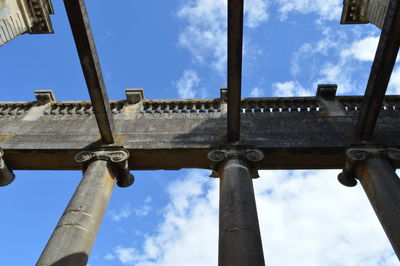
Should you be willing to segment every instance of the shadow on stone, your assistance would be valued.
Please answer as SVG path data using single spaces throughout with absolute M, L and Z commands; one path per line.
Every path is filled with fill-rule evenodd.
M 88 259 L 88 255 L 84 253 L 76 253 L 67 256 L 52 264 L 49 266 L 83 266 L 87 265 Z

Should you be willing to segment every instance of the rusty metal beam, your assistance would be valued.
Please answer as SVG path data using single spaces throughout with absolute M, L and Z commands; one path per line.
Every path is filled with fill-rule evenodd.
M 114 125 L 113 119 L 107 94 L 97 53 L 84 0 L 64 0 L 64 3 L 74 38 L 81 64 L 95 114 L 97 123 L 103 143 L 110 144 L 114 143 L 113 133 Z
M 378 116 L 382 108 L 382 104 L 398 52 L 400 44 L 400 2 L 397 0 L 391 0 L 389 6 L 384 25 L 382 31 L 370 74 L 363 102 L 361 108 L 361 112 L 357 122 L 356 133 L 360 141 L 369 141 L 372 137 Z
M 227 134 L 227 138 L 228 142 L 235 142 L 240 140 L 240 129 L 241 91 L 242 69 L 242 53 L 243 31 L 243 0 L 228 0 L 228 60 L 227 58 L 228 65 L 228 94 L 227 99 L 228 107 Z

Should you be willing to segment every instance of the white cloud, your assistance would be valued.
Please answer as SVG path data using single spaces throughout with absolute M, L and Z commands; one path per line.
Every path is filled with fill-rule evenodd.
M 210 65 L 222 74 L 225 73 L 227 57 L 227 38 L 226 34 L 227 28 L 227 0 L 193 0 L 191 1 L 186 1 L 177 13 L 178 17 L 185 21 L 187 24 L 179 37 L 178 44 L 182 47 L 188 49 L 192 55 L 196 63 L 205 64 Z M 267 0 L 250 0 L 245 3 L 244 24 L 250 28 L 256 28 L 268 19 L 267 8 Z
M 144 249 L 137 251 L 131 247 L 118 248 L 114 251 L 122 263 L 132 265 L 154 265 L 215 265 L 217 260 L 218 223 L 217 219 L 218 215 L 217 204 L 218 206 L 217 180 L 209 179 L 208 172 L 202 171 L 194 170 L 189 172 L 188 176 L 170 184 L 168 190 L 170 202 L 165 208 L 164 218 L 158 229 L 156 234 L 147 236 L 142 245 Z
M 320 70 L 320 76 L 316 83 L 334 83 L 338 84 L 338 91 L 341 93 L 347 93 L 351 92 L 359 94 L 363 94 L 366 86 L 370 70 L 370 61 L 372 61 L 374 57 L 376 48 L 377 47 L 378 37 L 371 36 L 362 37 L 351 44 L 349 49 L 343 49 L 347 43 L 347 38 L 345 37 L 337 39 L 335 49 L 338 54 L 337 60 L 335 61 L 327 62 L 323 64 Z M 357 78 L 356 79 L 355 75 L 362 73 L 362 76 Z
M 126 205 L 121 209 L 117 211 L 113 210 L 108 211 L 108 214 L 112 216 L 111 217 L 112 221 L 118 222 L 119 221 L 122 219 L 127 218 L 133 213 L 133 209 L 130 205 Z
M 362 61 L 373 61 L 378 43 L 379 39 L 379 37 L 371 36 L 367 37 L 356 41 L 351 44 L 350 48 L 346 49 L 342 51 L 342 56 L 351 56 L 357 60 Z
M 337 20 L 341 17 L 342 5 L 343 1 L 339 0 L 274 0 L 278 6 L 281 17 L 282 20 L 287 19 L 291 12 L 296 12 L 306 14 L 314 13 L 318 14 L 320 20 Z
M 261 172 L 261 178 L 255 181 L 255 189 L 257 196 L 258 211 L 266 260 L 269 265 L 340 265 L 344 266 L 363 265 L 373 266 L 378 265 L 396 265 L 397 260 L 383 231 L 360 185 L 355 188 L 348 188 L 339 184 L 336 178 L 339 171 L 269 171 Z
M 361 187 L 349 188 L 340 185 L 336 178 L 338 171 L 260 171 L 260 178 L 254 181 L 260 226 L 267 265 L 275 266 L 288 265 L 308 266 L 312 265 L 375 266 L 396 265 L 397 259 Z M 218 181 L 207 178 L 209 171 L 190 171 L 187 177 L 171 183 L 168 189 L 170 201 L 165 208 L 164 218 L 156 233 L 147 236 L 142 244 L 143 250 L 137 250 L 132 247 L 118 247 L 113 251 L 123 264 L 146 266 L 165 265 L 217 265 Z
M 272 84 L 272 91 L 274 96 L 279 97 L 283 97 L 302 96 L 308 96 L 313 95 L 313 92 L 302 87 L 303 86 L 296 81 L 287 81 L 285 82 L 277 82 Z
M 353 58 L 349 53 L 341 53 L 348 41 L 348 36 L 344 32 L 338 31 L 334 31 L 328 27 L 321 28 L 322 38 L 314 42 L 305 42 L 293 55 L 291 62 L 291 73 L 297 86 L 295 87 L 301 87 L 300 83 L 297 78 L 307 76 L 308 80 L 307 84 L 314 92 L 317 84 L 321 83 L 325 84 L 330 83 L 338 84 L 338 90 L 342 93 L 358 89 L 354 83 L 352 78 L 357 69 L 356 65 L 352 62 Z M 298 93 L 294 95 L 300 95 Z
M 137 216 L 144 216 L 148 215 L 148 214 L 151 209 L 151 204 L 150 206 L 151 201 L 151 197 L 149 196 L 147 197 L 146 197 L 142 206 L 140 207 L 135 209 L 134 211 Z
M 222 72 L 225 70 L 226 56 L 226 13 L 227 5 L 226 0 L 195 0 L 193 1 L 187 1 L 178 12 L 178 17 L 186 21 L 187 25 L 179 37 L 179 45 L 189 50 L 197 63 L 208 63 L 213 66 L 218 70 Z
M 331 83 L 338 84 L 338 93 L 347 93 L 352 92 L 361 93 L 363 88 L 359 88 L 355 83 L 352 77 L 356 69 L 356 65 L 351 65 L 348 59 L 344 58 L 340 58 L 337 62 L 327 62 L 323 64 L 320 70 L 319 77 L 315 83 L 316 88 L 316 84 L 320 84 Z M 366 84 L 366 80 L 364 83 Z
M 300 89 L 305 86 L 301 83 L 306 82 L 308 87 L 315 91 L 317 84 L 323 84 L 332 83 L 338 85 L 338 93 L 354 93 L 358 94 L 363 93 L 366 85 L 370 69 L 370 62 L 374 56 L 377 44 L 378 37 L 372 36 L 369 32 L 367 36 L 358 28 L 350 32 L 335 30 L 329 27 L 321 27 L 321 31 L 322 35 L 320 39 L 314 42 L 304 42 L 297 51 L 293 53 L 290 67 L 293 81 Z M 348 40 L 354 40 L 352 43 Z M 299 96 L 299 93 L 294 94 Z
M 118 222 L 123 219 L 125 219 L 129 217 L 133 214 L 137 216 L 146 216 L 149 212 L 151 209 L 151 204 L 150 206 L 151 201 L 151 197 L 150 196 L 146 197 L 146 198 L 141 206 L 137 208 L 133 208 L 130 204 L 127 204 L 120 209 L 118 210 L 111 210 L 107 212 L 111 217 L 112 221 L 117 222 Z
M 180 98 L 195 98 L 197 94 L 196 91 L 196 86 L 198 86 L 200 82 L 200 80 L 198 76 L 196 71 L 192 70 L 185 70 L 182 76 L 175 84 L 178 90 L 178 94 Z
M 364 38 L 354 41 L 349 48 L 342 51 L 341 53 L 341 57 L 346 58 L 347 62 L 351 60 L 351 58 L 355 60 L 367 62 L 372 62 L 374 59 L 379 40 L 379 36 L 368 36 Z M 400 94 L 400 66 L 396 65 L 392 74 L 388 88 L 388 94 Z M 337 69 L 337 73 L 343 72 L 343 69 Z M 400 57 L 398 56 L 395 62 L 398 62 Z
M 129 264 L 135 261 L 136 259 L 135 253 L 135 249 L 134 248 L 118 246 L 119 247 L 116 247 L 114 251 L 116 255 L 117 258 L 124 264 Z
M 264 90 L 262 90 L 262 89 L 258 87 L 255 87 L 251 90 L 250 95 L 252 97 L 261 97 L 264 92 Z
M 267 6 L 268 8 L 267 1 L 265 0 L 246 0 L 248 1 L 244 1 L 244 6 L 245 26 L 249 27 L 250 28 L 255 28 L 257 27 L 268 19 Z
M 334 31 L 328 27 L 320 27 L 321 33 L 321 38 L 314 42 L 306 42 L 302 44 L 298 50 L 294 52 L 293 56 L 291 60 L 291 74 L 295 76 L 301 73 L 301 69 L 304 68 L 304 61 L 311 58 L 313 59 L 317 56 L 328 56 L 332 57 L 336 56 L 337 52 L 342 50 L 347 41 L 347 36 L 345 33 L 338 31 Z
M 110 260 L 110 261 L 115 259 L 115 256 L 111 253 L 107 253 L 104 257 L 105 260 Z
M 400 66 L 396 66 L 398 67 L 395 67 L 391 77 L 390 82 L 388 87 L 388 91 L 387 94 L 394 94 L 399 95 L 400 93 Z

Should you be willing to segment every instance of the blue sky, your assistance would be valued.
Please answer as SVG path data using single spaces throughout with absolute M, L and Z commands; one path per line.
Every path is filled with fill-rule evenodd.
M 102 1 L 86 1 L 108 93 L 110 99 L 125 99 L 124 88 L 144 88 L 146 98 L 151 99 L 219 97 L 219 88 L 226 85 L 226 0 L 129 1 L 121 0 L 115 5 Z M 246 0 L 242 96 L 295 96 L 314 95 L 318 83 L 338 83 L 338 95 L 363 94 L 380 32 L 372 25 L 339 25 L 342 0 Z M 267 265 L 394 265 L 398 262 L 361 187 L 345 188 L 336 181 L 338 170 L 322 171 L 261 171 L 259 179 L 254 182 L 265 255 Z M 208 178 L 209 171 L 193 170 L 175 171 L 133 171 L 137 182 L 127 189 L 115 188 L 89 262 L 90 266 L 123 265 L 217 265 L 218 180 Z M 0 199 L 1 218 L 0 223 L 0 243 L 1 265 L 32 265 L 36 261 L 82 176 L 79 171 L 16 171 L 17 179 L 9 186 L 1 188 Z M 53 1 L 56 14 L 52 18 L 55 35 L 23 35 L 0 48 L 2 92 L 0 101 L 32 101 L 35 89 L 54 89 L 57 100 L 88 100 L 89 98 L 62 2 Z M 400 67 L 396 66 L 389 89 L 390 93 L 400 93 Z

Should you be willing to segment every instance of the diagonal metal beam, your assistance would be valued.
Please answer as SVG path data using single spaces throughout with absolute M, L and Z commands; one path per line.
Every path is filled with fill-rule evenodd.
M 366 89 L 365 94 L 361 108 L 361 112 L 357 122 L 356 133 L 358 137 L 361 141 L 368 141 L 371 139 L 379 113 L 382 108 L 383 99 L 387 89 L 391 74 L 393 70 L 400 44 L 400 1 L 396 0 L 391 0 L 388 9 L 377 49 Z
M 96 49 L 84 0 L 64 0 L 64 3 L 74 38 L 81 64 L 86 82 L 88 88 L 100 134 L 103 142 L 109 144 L 114 143 L 113 134 L 114 124 L 109 102 Z
M 228 66 L 228 92 L 227 101 L 228 105 L 227 124 L 227 138 L 228 142 L 235 142 L 240 140 L 240 112 L 242 69 L 242 53 L 243 31 L 243 0 L 228 0 L 228 60 L 227 58 Z

